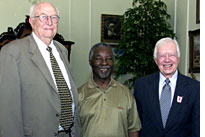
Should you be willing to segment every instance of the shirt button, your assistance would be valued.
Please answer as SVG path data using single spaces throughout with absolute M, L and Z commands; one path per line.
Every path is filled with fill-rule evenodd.
M 56 117 L 59 117 L 59 113 L 58 114 L 57 112 Z
M 106 101 L 106 99 L 103 100 Z

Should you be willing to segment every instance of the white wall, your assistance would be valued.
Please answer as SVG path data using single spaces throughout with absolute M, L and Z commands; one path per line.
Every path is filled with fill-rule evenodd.
M 22 1 L 18 3 L 15 0 L 15 2 L 12 0 L 1 0 L 0 3 L 0 15 L 1 19 L 0 24 L 0 33 L 7 31 L 7 28 L 10 27 L 15 27 L 19 24 L 17 23 L 24 22 L 25 20 L 25 15 L 27 15 L 29 14 L 29 10 L 30 4 L 28 0 L 26 1 Z M 14 6 L 15 4 L 15 8 Z
M 40 0 L 1 0 L 0 3 L 0 14 L 1 18 L 0 25 L 0 33 L 5 32 L 6 32 L 8 27 L 12 27 L 14 29 L 16 28 L 18 24 L 25 21 L 25 15 L 29 15 L 29 9 L 32 4 L 32 2 L 38 1 L 42 1 Z M 58 9 L 60 13 L 60 17 L 59 29 L 59 33 L 63 35 L 66 40 L 70 39 L 69 38 L 68 31 L 68 25 L 67 25 L 69 21 L 68 14 L 69 16 L 68 5 L 69 1 L 67 0 L 61 0 L 61 2 L 58 1 L 60 0 L 46 0 L 54 4 Z

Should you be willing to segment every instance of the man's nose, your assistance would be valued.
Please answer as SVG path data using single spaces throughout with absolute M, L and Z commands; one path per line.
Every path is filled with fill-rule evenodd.
M 102 59 L 102 63 L 103 65 L 107 65 L 108 64 L 106 59 Z
M 165 60 L 167 63 L 170 59 L 170 55 L 166 54 L 165 59 Z
M 48 15 L 47 20 L 48 25 L 52 25 L 53 23 L 50 15 L 49 17 Z

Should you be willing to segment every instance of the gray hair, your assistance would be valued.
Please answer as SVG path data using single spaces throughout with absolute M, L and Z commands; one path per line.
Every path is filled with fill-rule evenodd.
M 37 4 L 33 5 L 30 7 L 30 11 L 29 16 L 32 17 L 34 16 L 34 8 L 36 5 Z
M 36 16 L 35 15 L 35 10 L 36 6 L 37 6 L 41 3 L 45 3 L 43 2 L 39 2 L 39 3 L 32 5 L 30 8 L 29 16 L 32 17 Z M 58 17 L 59 15 L 59 10 L 51 4 L 56 10 L 57 12 Z
M 93 46 L 92 47 L 89 53 L 89 61 L 91 62 L 94 54 L 94 50 L 99 47 L 106 47 L 110 49 L 111 49 L 112 53 L 112 55 L 115 55 L 113 53 L 112 47 L 109 45 L 105 43 L 98 43 Z M 114 56 L 113 56 L 113 60 L 114 60 Z
M 178 43 L 176 40 L 169 37 L 165 37 L 167 38 L 163 38 L 158 41 L 155 46 L 153 55 L 156 60 L 157 58 L 157 50 L 159 46 L 163 46 L 165 44 L 170 43 L 174 43 L 174 45 L 175 45 L 177 49 L 177 54 L 179 58 L 180 56 L 180 51 Z

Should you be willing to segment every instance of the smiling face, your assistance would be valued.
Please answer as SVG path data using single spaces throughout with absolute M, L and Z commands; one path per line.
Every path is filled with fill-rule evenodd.
M 93 73 L 93 77 L 97 79 L 104 79 L 104 80 L 112 78 L 111 77 L 111 76 L 113 69 L 114 63 L 112 51 L 110 48 L 106 47 L 97 47 L 94 51 L 94 53 L 91 61 L 90 62 L 91 68 L 92 66 Z
M 51 16 L 56 16 L 58 15 L 55 7 L 53 7 L 50 3 L 46 2 L 42 2 L 38 4 L 37 4 L 34 9 L 34 16 L 45 15 L 49 16 L 48 19 L 49 20 L 45 23 L 41 22 L 38 17 L 32 18 L 31 16 L 29 20 L 29 21 L 31 25 L 34 32 L 38 37 L 40 39 L 46 44 L 49 45 L 51 41 L 54 37 L 56 34 L 58 30 L 58 23 L 53 23 L 50 17 Z
M 174 73 L 176 72 L 180 59 L 180 57 L 178 57 L 176 45 L 172 42 L 170 42 L 163 45 L 160 45 L 157 49 L 157 57 L 158 58 L 154 59 L 156 64 L 157 64 L 160 71 L 166 78 L 171 78 Z

